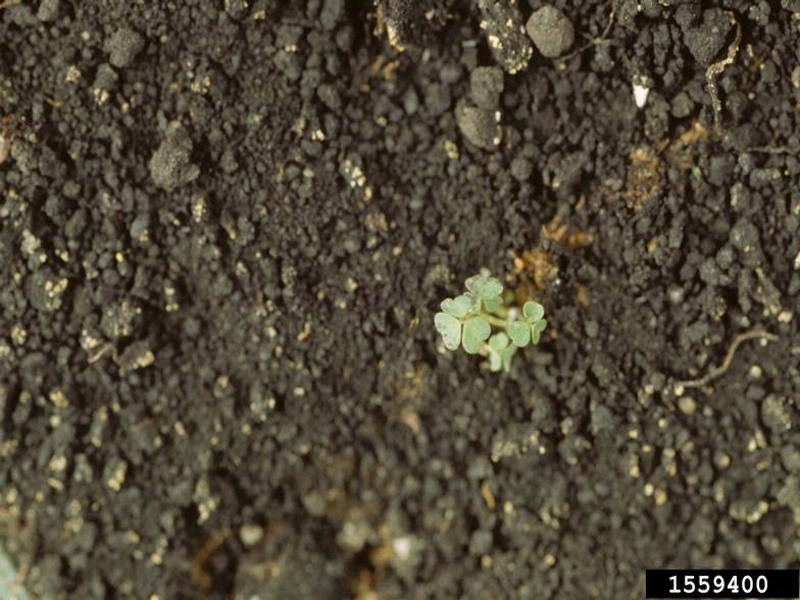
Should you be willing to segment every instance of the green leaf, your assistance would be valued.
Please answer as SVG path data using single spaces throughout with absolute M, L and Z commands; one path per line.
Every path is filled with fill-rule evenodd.
M 490 371 L 497 372 L 502 368 L 502 358 L 501 354 L 493 351 L 492 350 L 489 354 Z
M 465 285 L 468 290 L 473 293 L 477 296 L 480 296 L 480 291 L 483 287 L 483 282 L 485 278 L 479 275 L 477 275 L 469 278 L 465 281 Z
M 499 280 L 493 277 L 485 277 L 480 275 L 476 275 L 467 279 L 465 285 L 469 291 L 473 293 L 476 297 L 485 300 L 492 298 L 501 294 L 503 287 Z
M 490 277 L 485 280 L 480 296 L 481 295 L 481 299 L 488 300 L 495 297 L 499 297 L 502 292 L 503 286 L 498 279 Z
M 503 368 L 505 372 L 509 372 L 511 367 L 511 363 L 512 359 L 518 348 L 512 345 L 503 351 L 501 356 L 502 364 Z
M 531 324 L 535 322 L 539 321 L 543 318 L 545 311 L 542 305 L 534 301 L 528 300 L 523 307 L 523 314 L 526 320 Z
M 525 347 L 530 343 L 531 337 L 531 327 L 526 321 L 515 321 L 508 325 L 508 335 L 515 346 L 520 347 Z
M 436 329 L 442 336 L 446 348 L 450 350 L 456 350 L 461 340 L 461 324 L 457 318 L 449 314 L 441 312 L 435 315 L 434 320 Z
M 497 313 L 503 304 L 501 296 L 495 296 L 490 298 L 483 300 L 484 305 L 484 309 L 488 312 L 493 313 Z
M 488 340 L 490 368 L 493 371 L 499 371 L 503 365 L 503 355 L 509 346 L 509 337 L 504 333 L 500 332 L 491 336 Z
M 543 319 L 531 325 L 531 336 L 533 344 L 538 344 L 541 334 L 545 329 L 547 325 L 547 321 Z
M 469 293 L 465 293 L 455 298 L 455 302 L 461 306 L 466 307 L 467 313 L 472 312 L 476 312 L 477 310 L 475 298 Z
M 465 351 L 470 354 L 476 354 L 480 349 L 484 341 L 488 338 L 491 333 L 491 327 L 487 320 L 482 317 L 478 316 L 470 319 L 465 322 L 463 328 L 462 345 Z
M 499 332 L 491 336 L 488 343 L 489 346 L 492 351 L 499 353 L 508 347 L 509 343 L 509 339 L 507 335 L 503 332 Z
M 462 318 L 473 308 L 473 299 L 466 295 L 461 295 L 453 299 L 445 299 L 441 304 L 442 311 L 457 318 Z
M 459 317 L 458 308 L 456 307 L 454 299 L 450 298 L 447 298 L 441 302 L 440 305 L 442 312 L 455 317 Z

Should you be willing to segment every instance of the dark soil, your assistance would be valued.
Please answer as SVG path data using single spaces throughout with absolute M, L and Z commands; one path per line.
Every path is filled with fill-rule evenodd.
M 212 0 L 148 1 L 6 0 L 0 13 L 0 530 L 31 597 L 51 599 L 513 599 L 642 598 L 645 567 L 798 567 L 800 503 L 800 332 L 800 128 L 800 3 L 796 0 L 553 0 L 564 15 L 529 24 L 539 0 L 380 0 Z M 438 304 L 484 267 L 524 299 L 533 296 L 545 305 L 550 325 L 540 346 L 519 353 L 509 376 L 492 374 L 480 358 L 445 351 L 431 321 Z M 641 109 L 634 102 L 633 85 L 650 90 Z

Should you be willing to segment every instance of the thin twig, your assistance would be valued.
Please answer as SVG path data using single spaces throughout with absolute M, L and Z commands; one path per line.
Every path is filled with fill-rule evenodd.
M 744 148 L 748 152 L 771 154 L 796 154 L 800 151 L 800 147 L 794 147 L 783 145 L 781 146 L 773 146 L 751 147 Z
M 22 0 L 3 0 L 0 4 L 0 9 L 6 8 L 12 6 L 21 4 Z
M 107 342 L 93 355 L 88 358 L 87 361 L 90 364 L 97 362 L 100 358 L 108 352 L 111 351 L 111 356 L 114 363 L 118 366 L 120 365 L 118 353 L 116 347 L 109 342 Z
M 706 375 L 699 379 L 675 382 L 672 386 L 676 391 L 681 388 L 696 388 L 706 386 L 709 382 L 722 376 L 730 367 L 735 354 L 738 348 L 743 342 L 753 339 L 764 339 L 770 341 L 776 341 L 779 339 L 777 335 L 761 330 L 755 330 L 743 333 L 735 337 L 721 365 L 710 370 Z
M 603 43 L 608 43 L 607 37 L 614 23 L 615 11 L 611 10 L 609 17 L 609 21 L 600 36 L 595 38 L 590 38 L 589 42 L 570 53 L 557 59 L 559 61 L 567 61 L 588 49 Z
M 20 565 L 12 585 L 12 594 L 19 594 L 24 591 L 26 581 L 31 569 L 31 565 L 26 562 Z
M 741 28 L 738 22 L 730 12 L 729 15 L 736 28 L 735 38 L 729 48 L 725 58 L 709 66 L 706 72 L 706 76 L 708 91 L 711 99 L 714 116 L 715 125 L 719 127 L 722 105 L 718 95 L 716 79 L 725 69 L 729 65 L 734 61 L 739 49 L 741 38 Z

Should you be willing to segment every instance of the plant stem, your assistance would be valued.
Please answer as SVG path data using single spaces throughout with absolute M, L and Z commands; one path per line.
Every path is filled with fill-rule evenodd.
M 487 320 L 491 324 L 502 329 L 506 330 L 508 325 L 507 321 L 498 317 L 485 312 L 481 312 L 481 316 Z
M 506 318 L 508 313 L 508 307 L 504 306 L 501 306 L 493 313 L 502 318 Z

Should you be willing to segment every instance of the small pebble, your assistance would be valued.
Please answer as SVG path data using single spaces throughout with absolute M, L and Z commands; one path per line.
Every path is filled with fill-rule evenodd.
M 120 68 L 129 66 L 133 61 L 137 54 L 144 48 L 145 42 L 143 37 L 135 31 L 126 27 L 122 27 L 117 30 L 106 43 L 106 49 L 109 53 L 109 62 L 115 67 Z
M 503 71 L 497 67 L 478 67 L 470 74 L 470 94 L 472 99 L 478 107 L 485 109 L 492 110 L 497 109 L 499 105 L 500 96 L 504 88 L 504 78 Z
M 531 161 L 523 157 L 517 157 L 511 161 L 510 169 L 511 175 L 518 181 L 520 182 L 529 180 L 533 173 L 533 165 Z
M 459 106 L 456 110 L 456 118 L 459 128 L 464 136 L 474 145 L 486 149 L 494 149 L 501 141 L 501 130 L 499 124 L 499 112 L 468 106 Z
M 575 36 L 574 27 L 566 15 L 558 9 L 550 5 L 545 5 L 533 13 L 527 22 L 526 29 L 529 36 L 540 53 L 547 58 L 556 58 L 562 55 L 573 45 Z
M 263 538 L 264 534 L 263 527 L 256 525 L 243 525 L 240 530 L 240 538 L 243 544 L 248 547 L 252 547 L 259 543 Z
M 152 179 L 157 186 L 171 192 L 178 187 L 192 181 L 198 177 L 200 168 L 190 162 L 193 145 L 188 134 L 181 126 L 170 130 L 166 137 L 150 160 L 149 166 Z
M 678 406 L 681 411 L 685 414 L 690 415 L 695 412 L 697 407 L 696 402 L 692 397 L 688 396 L 683 396 L 678 399 Z
M 60 0 L 42 0 L 40 4 L 36 15 L 39 20 L 43 22 L 51 22 L 57 17 L 59 9 Z

